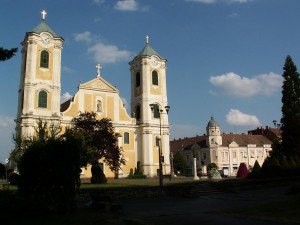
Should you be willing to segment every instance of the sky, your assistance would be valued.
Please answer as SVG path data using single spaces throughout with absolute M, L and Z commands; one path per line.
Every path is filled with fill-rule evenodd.
M 62 101 L 74 95 L 80 82 L 89 81 L 97 75 L 96 64 L 102 64 L 101 76 L 120 90 L 120 94 L 130 114 L 130 73 L 128 64 L 140 51 L 145 45 L 145 36 L 149 34 L 149 42 L 152 48 L 167 60 L 167 82 L 168 102 L 170 106 L 169 119 L 171 129 L 170 140 L 201 135 L 206 132 L 206 126 L 212 115 L 220 126 L 222 132 L 241 133 L 262 126 L 274 126 L 272 120 L 281 120 L 281 97 L 283 65 L 287 55 L 291 55 L 295 64 L 300 66 L 300 12 L 300 0 L 71 0 L 1 0 L 0 15 L 0 46 L 9 49 L 15 47 L 19 48 L 17 55 L 8 61 L 0 62 L 0 153 L 0 162 L 4 162 L 14 147 L 12 139 L 17 111 L 18 91 L 21 61 L 21 45 L 26 33 L 32 31 L 41 21 L 41 11 L 46 10 L 46 23 L 60 36 L 64 38 L 62 58 L 61 85 L 61 97 Z

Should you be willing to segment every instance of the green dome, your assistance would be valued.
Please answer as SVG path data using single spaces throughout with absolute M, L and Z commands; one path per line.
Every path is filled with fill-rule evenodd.
M 160 57 L 161 59 L 161 56 L 147 43 L 145 47 L 142 49 L 138 55 L 139 56 L 149 56 L 156 55 Z
M 32 32 L 39 33 L 39 34 L 43 32 L 46 32 L 50 33 L 53 37 L 59 37 L 44 21 L 44 19 L 40 24 L 33 29 Z
M 214 127 L 220 127 L 217 123 L 213 117 L 210 118 L 212 119 L 208 122 L 207 127 L 207 128 Z

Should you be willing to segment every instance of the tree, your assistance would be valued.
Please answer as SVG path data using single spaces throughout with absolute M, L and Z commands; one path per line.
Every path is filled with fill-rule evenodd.
M 282 116 L 281 120 L 282 126 L 281 128 L 282 132 L 282 151 L 286 157 L 292 156 L 300 153 L 300 137 L 299 139 L 300 133 L 300 79 L 299 74 L 295 65 L 290 55 L 286 57 L 284 68 L 283 79 L 284 79 L 282 89 Z
M 71 133 L 67 131 L 63 136 L 49 136 L 47 124 L 41 122 L 38 126 L 36 137 L 31 138 L 21 156 L 18 168 L 19 168 L 20 178 L 18 184 L 18 190 L 22 196 L 28 200 L 38 203 L 41 208 L 45 207 L 47 209 L 51 208 L 56 210 L 63 211 L 74 207 L 75 193 L 76 187 L 79 187 L 80 183 L 80 179 L 81 167 L 83 166 L 81 158 L 84 152 L 84 146 L 81 139 L 75 136 Z
M 247 167 L 245 163 L 240 163 L 240 165 L 237 172 L 237 178 L 246 178 L 248 176 L 249 172 Z
M 249 173 L 248 177 L 251 178 L 259 178 L 260 176 L 261 171 L 261 167 L 258 162 L 257 160 L 256 160 L 252 170 L 251 173 Z
M 5 48 L 0 47 L 0 61 L 5 61 L 9 59 L 14 56 L 18 49 L 19 48 L 13 48 L 9 50 L 7 49 L 3 49 Z
M 174 157 L 173 160 L 173 164 L 174 172 L 176 173 L 180 172 L 179 173 L 183 174 L 185 171 L 187 167 L 187 162 L 183 155 L 182 154 L 179 150 L 178 150 L 174 152 L 173 157 Z
M 81 137 L 86 147 L 86 162 L 91 165 L 97 167 L 100 159 L 102 159 L 109 167 L 113 172 L 118 172 L 121 166 L 125 164 L 121 149 L 118 146 L 117 139 L 118 141 L 118 135 L 115 133 L 114 128 L 110 119 L 105 118 L 98 120 L 96 119 L 97 114 L 93 112 L 87 112 L 83 113 L 80 113 L 78 117 L 72 119 L 73 128 L 71 128 L 72 132 Z

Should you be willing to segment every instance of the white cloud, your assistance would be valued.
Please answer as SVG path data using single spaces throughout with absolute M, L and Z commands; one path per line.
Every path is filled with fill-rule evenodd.
M 64 93 L 61 97 L 61 103 L 63 103 L 73 97 L 69 92 Z
M 105 63 L 112 63 L 129 60 L 133 55 L 132 53 L 126 50 L 122 50 L 120 49 L 115 45 L 105 43 L 98 37 L 94 35 L 90 32 L 88 31 L 84 31 L 86 32 L 74 34 L 75 40 L 79 42 L 85 42 L 88 46 L 87 51 L 93 58 L 95 62 L 104 64 Z
M 102 43 L 98 43 L 88 48 L 88 53 L 92 54 L 95 61 L 95 62 L 104 63 L 114 63 L 120 61 L 127 60 L 130 58 L 131 54 L 130 52 L 126 50 L 122 50 L 118 49 L 118 47 L 114 45 L 107 45 Z
M 120 0 L 116 3 L 115 8 L 115 9 L 123 11 L 137 11 L 139 9 L 138 2 L 137 4 L 136 0 Z
M 80 42 L 84 42 L 88 43 L 92 42 L 94 38 L 90 32 L 88 31 L 86 31 L 82 33 L 78 33 L 74 34 L 75 38 L 76 41 Z
M 74 70 L 66 66 L 64 66 L 63 65 L 62 70 L 67 73 L 72 73 Z
M 257 75 L 252 78 L 242 77 L 232 72 L 217 76 L 213 76 L 209 78 L 210 83 L 219 89 L 220 94 L 222 94 L 237 97 L 251 97 L 257 95 L 264 95 L 269 96 L 279 91 L 282 85 L 283 80 L 281 76 L 277 74 L 273 73 Z M 212 93 L 217 93 L 219 92 L 213 91 L 209 91 Z
M 0 128 L 5 128 L 13 126 L 15 124 L 14 122 L 14 118 L 7 116 L 0 116 Z
M 230 110 L 226 116 L 226 119 L 227 123 L 233 126 L 254 126 L 254 127 L 262 125 L 258 119 L 255 115 L 251 115 L 243 113 L 236 109 L 230 109 Z
M 105 1 L 106 0 L 92 0 L 92 3 L 99 5 L 103 4 Z
M 207 4 L 222 3 L 220 2 L 229 3 L 247 3 L 251 1 L 254 1 L 252 0 L 184 0 L 188 2 L 193 2 Z

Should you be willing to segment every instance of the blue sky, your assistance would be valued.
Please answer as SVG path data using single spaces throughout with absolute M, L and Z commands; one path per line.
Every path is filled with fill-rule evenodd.
M 0 75 L 2 79 L 0 83 L 0 162 L 7 158 L 13 146 L 11 139 L 15 124 L 21 58 L 20 43 L 25 37 L 25 33 L 30 31 L 41 22 L 41 10 L 46 9 L 46 23 L 57 33 L 64 38 L 62 61 L 62 98 L 74 95 L 80 81 L 88 81 L 96 76 L 96 64 L 100 63 L 103 67 L 101 74 L 107 81 L 119 88 L 121 97 L 130 105 L 130 74 L 128 62 L 145 46 L 145 36 L 149 35 L 150 45 L 163 57 L 167 58 L 167 77 L 168 99 L 171 108 L 169 114 L 171 129 L 171 138 L 190 137 L 203 134 L 208 121 L 213 115 L 221 127 L 222 132 L 246 132 L 259 126 L 273 126 L 272 120 L 281 120 L 281 101 L 282 69 L 286 56 L 290 53 L 296 65 L 300 65 L 300 24 L 300 0 L 294 0 L 121 0 L 12 0 L 2 0 L 0 10 L 0 46 L 7 48 L 20 47 L 17 56 L 8 61 L 0 63 Z

